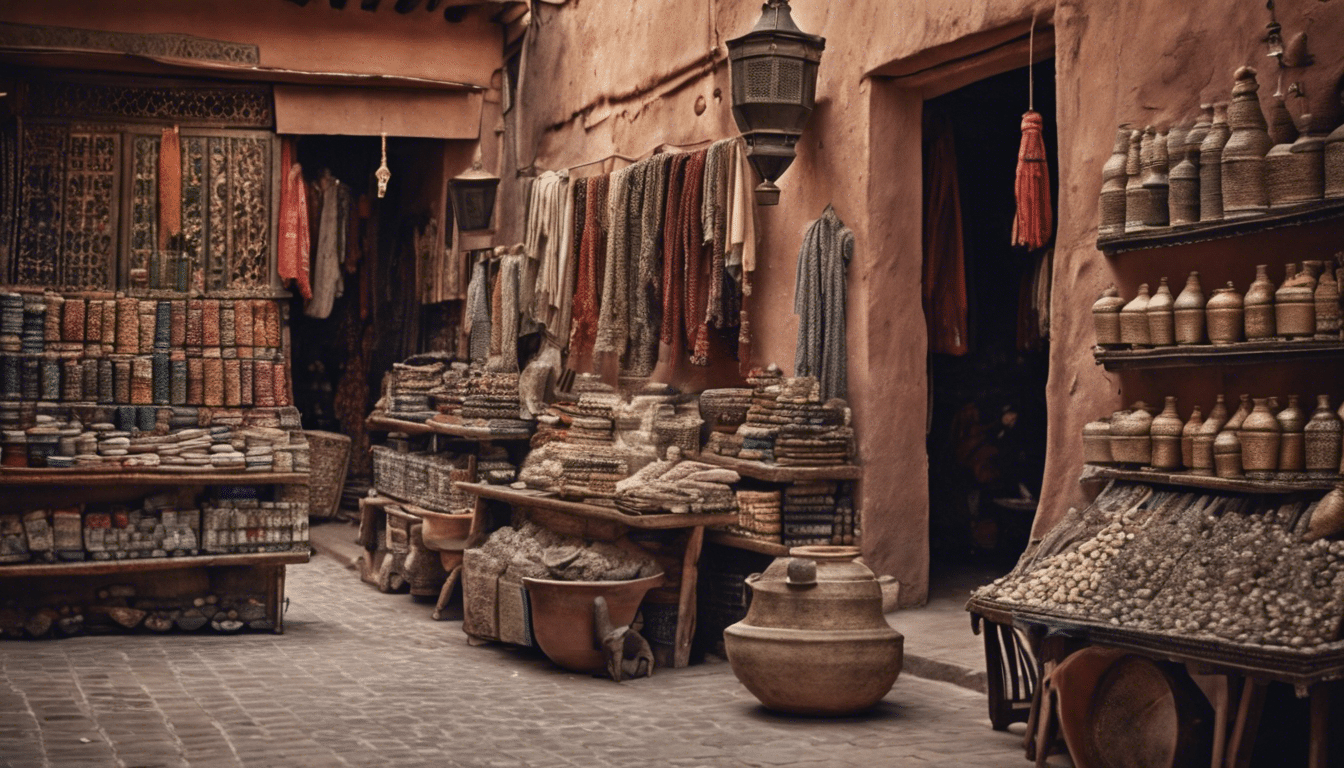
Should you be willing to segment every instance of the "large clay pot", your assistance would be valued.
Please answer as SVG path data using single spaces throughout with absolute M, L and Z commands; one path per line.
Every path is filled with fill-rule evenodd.
M 790 558 L 778 558 L 760 575 L 747 578 L 754 595 L 746 618 L 724 630 L 726 653 L 736 676 L 767 708 L 784 712 L 819 715 L 844 715 L 872 707 L 891 689 L 902 667 L 903 637 L 888 625 L 882 612 L 882 590 L 870 569 L 855 560 L 861 552 L 856 547 L 810 546 L 792 548 Z
M 1242 295 L 1237 292 L 1230 280 L 1225 288 L 1216 289 L 1206 305 L 1207 334 L 1210 342 L 1216 345 L 1224 345 L 1239 342 L 1243 337 L 1244 304 Z
M 1194 440 L 1203 422 L 1202 410 L 1197 404 L 1193 409 L 1191 416 L 1184 424 L 1181 435 L 1181 453 L 1183 466 L 1188 469 L 1194 466 Z
M 1203 421 L 1194 436 L 1192 447 L 1193 451 L 1192 460 L 1189 466 L 1192 474 L 1203 475 L 1213 475 L 1215 467 L 1214 452 L 1214 443 L 1217 436 L 1227 421 L 1228 414 L 1226 408 L 1224 395 L 1219 394 L 1208 418 Z
M 1257 273 L 1256 277 L 1243 298 L 1245 333 L 1247 340 L 1274 338 L 1276 329 L 1274 303 L 1275 287 L 1268 275 L 1266 264 L 1256 266 Z
M 1207 124 L 1197 136 L 1198 127 L 1184 133 L 1174 128 L 1169 135 L 1168 156 L 1173 165 L 1169 175 L 1169 195 L 1170 225 L 1177 226 L 1197 223 L 1199 218 L 1199 182 L 1198 153 L 1199 143 L 1207 132 Z
M 1120 313 L 1126 302 L 1119 295 L 1115 286 L 1111 285 L 1101 294 L 1092 307 L 1096 344 L 1105 347 L 1122 345 Z
M 1242 394 L 1240 406 L 1216 437 L 1213 446 L 1216 475 L 1223 478 L 1238 478 L 1243 476 L 1242 447 L 1240 439 L 1240 428 L 1251 412 L 1252 404 L 1249 395 Z
M 1241 425 L 1239 436 L 1241 444 L 1243 470 L 1249 474 L 1270 473 L 1277 471 L 1281 445 L 1282 431 L 1281 425 L 1269 408 L 1267 399 L 1255 397 L 1253 410 Z
M 1162 277 L 1157 291 L 1150 300 L 1146 309 L 1149 326 L 1149 342 L 1154 346 L 1171 346 L 1175 344 L 1174 323 L 1174 300 L 1166 277 Z
M 466 541 L 469 535 L 473 514 L 448 514 L 421 509 L 416 511 L 423 521 L 422 538 L 426 547 L 436 551 L 460 551 L 466 549 Z
M 1341 419 L 1330 406 L 1329 395 L 1318 395 L 1318 405 L 1304 429 L 1305 437 L 1305 468 L 1310 473 L 1318 475 L 1332 475 L 1338 473 L 1341 462 Z
M 1341 318 L 1340 289 L 1335 276 L 1331 270 L 1325 270 L 1320 278 L 1314 295 L 1315 309 L 1315 338 L 1319 340 L 1338 340 L 1340 336 Z
M 1224 101 L 1214 105 L 1214 113 L 1210 127 L 1201 144 L 1200 150 L 1200 222 L 1221 221 L 1224 217 L 1222 191 L 1222 167 L 1221 162 L 1223 150 L 1230 136 L 1230 130 L 1227 123 L 1228 104 Z
M 1101 217 L 1098 230 L 1099 237 L 1105 237 L 1123 234 L 1125 230 L 1125 190 L 1127 179 L 1125 169 L 1128 157 L 1130 128 L 1127 124 L 1121 126 L 1117 131 L 1112 157 L 1104 164 L 1102 175 L 1103 181 L 1100 196 L 1100 209 Z
M 1206 299 L 1202 289 L 1197 271 L 1192 271 L 1188 277 L 1185 287 L 1176 298 L 1173 304 L 1175 323 L 1175 339 L 1177 344 L 1183 345 L 1202 344 L 1205 339 L 1205 311 Z
M 1152 126 L 1145 128 L 1144 143 L 1148 148 L 1146 159 L 1143 163 L 1143 188 L 1148 197 L 1145 224 L 1150 227 L 1165 227 L 1169 225 L 1169 171 L 1168 134 L 1164 131 L 1156 131 Z
M 1156 469 L 1169 471 L 1178 469 L 1182 466 L 1181 441 L 1183 425 L 1179 417 L 1174 396 L 1166 396 L 1164 410 L 1152 420 L 1150 430 L 1152 445 L 1151 465 Z
M 1315 332 L 1315 292 L 1318 284 L 1311 272 L 1305 269 L 1297 272 L 1296 264 L 1288 263 L 1285 269 L 1285 281 L 1275 293 L 1276 330 L 1278 336 L 1290 339 L 1312 337 Z
M 1279 423 L 1281 432 L 1278 471 L 1283 472 L 1299 472 L 1304 470 L 1304 430 L 1306 418 L 1299 405 L 1299 396 L 1294 394 L 1288 396 L 1288 405 L 1275 416 Z
M 1147 308 L 1150 301 L 1149 288 L 1148 283 L 1139 285 L 1138 295 L 1121 309 L 1120 315 L 1121 343 L 1138 347 L 1146 347 L 1151 345 Z
M 532 632 L 536 643 L 550 660 L 558 666 L 576 672 L 594 673 L 606 670 L 606 662 L 594 632 L 593 599 L 599 596 L 605 597 L 613 626 L 625 626 L 632 622 L 647 591 L 664 584 L 664 575 L 660 573 L 653 576 L 623 581 L 559 581 L 526 577 L 522 578 L 531 606 Z
M 1259 88 L 1255 68 L 1243 66 L 1236 71 L 1233 98 L 1228 117 L 1231 134 L 1222 154 L 1222 180 L 1223 208 L 1226 219 L 1260 215 L 1268 210 L 1268 198 L 1265 175 L 1265 157 L 1274 144 L 1267 131 L 1267 123 L 1261 110 L 1257 92 Z
M 1130 233 L 1146 229 L 1146 221 L 1150 197 L 1143 186 L 1142 168 L 1145 155 L 1144 132 L 1136 129 L 1130 133 L 1128 150 L 1125 169 L 1126 173 L 1125 232 Z

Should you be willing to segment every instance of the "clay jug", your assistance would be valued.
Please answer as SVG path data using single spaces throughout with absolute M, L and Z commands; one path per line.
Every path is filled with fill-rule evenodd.
M 1125 207 L 1126 186 L 1128 179 L 1126 172 L 1131 129 L 1128 124 L 1122 124 L 1117 132 L 1112 155 L 1103 167 L 1100 197 L 1100 222 L 1098 230 L 1098 237 L 1108 237 L 1125 233 L 1126 220 Z
M 1278 472 L 1299 472 L 1304 470 L 1304 430 L 1306 418 L 1299 405 L 1299 398 L 1296 394 L 1288 396 L 1288 405 L 1276 415 L 1276 419 L 1280 426 L 1281 435 L 1278 462 Z
M 1245 334 L 1247 340 L 1269 339 L 1274 337 L 1276 328 L 1274 303 L 1275 287 L 1269 277 L 1267 265 L 1257 265 L 1256 277 L 1243 298 Z
M 1175 396 L 1166 396 L 1163 412 L 1152 419 L 1150 429 L 1152 443 L 1151 466 L 1158 470 L 1173 471 L 1182 468 L 1182 440 L 1183 425 L 1177 411 Z
M 1104 290 L 1092 307 L 1092 312 L 1097 345 L 1104 347 L 1119 346 L 1123 344 L 1121 330 L 1120 313 L 1125 304 L 1124 300 L 1120 298 L 1117 289 L 1113 285 Z
M 1327 269 L 1322 273 L 1314 295 L 1315 323 L 1315 338 L 1321 340 L 1338 340 L 1340 336 L 1341 322 L 1341 310 L 1339 286 L 1332 270 Z
M 1173 308 L 1175 327 L 1175 340 L 1178 345 L 1190 345 L 1203 343 L 1205 339 L 1205 299 L 1200 282 L 1198 271 L 1191 271 L 1184 288 L 1174 301 Z
M 1150 145 L 1143 171 L 1143 188 L 1148 197 L 1145 222 L 1148 227 L 1165 227 L 1169 225 L 1169 171 L 1168 132 L 1157 132 L 1150 125 L 1144 131 L 1144 143 Z
M 1190 417 L 1183 426 L 1181 436 L 1181 445 L 1182 465 L 1188 469 L 1194 465 L 1194 440 L 1203 423 L 1202 409 L 1196 404 Z
M 1085 463 L 1106 465 L 1113 462 L 1110 446 L 1110 418 L 1102 418 L 1085 424 L 1083 431 L 1083 455 Z
M 1270 208 L 1289 207 L 1322 200 L 1324 192 L 1324 168 L 1323 163 L 1324 141 L 1322 137 L 1303 133 L 1290 143 L 1277 143 L 1266 156 L 1266 183 Z M 1310 114 L 1302 116 L 1305 122 L 1310 120 Z
M 1308 530 L 1305 540 L 1311 541 L 1344 533 L 1344 485 L 1338 485 L 1320 500 L 1313 509 L 1308 524 Z
M 1201 114 L 1196 120 L 1193 127 L 1186 137 L 1186 144 L 1190 159 L 1198 168 L 1201 163 L 1202 144 L 1209 134 L 1214 116 L 1214 108 L 1212 104 L 1202 104 L 1200 108 Z
M 1147 309 L 1150 300 L 1148 283 L 1140 284 L 1138 295 L 1121 309 L 1120 313 L 1121 335 L 1122 343 L 1138 347 L 1145 347 L 1150 346 L 1150 336 Z
M 1340 125 L 1329 134 L 1324 141 L 1323 155 L 1324 173 L 1324 198 L 1333 199 L 1344 197 L 1344 125 Z
M 882 589 L 870 569 L 855 560 L 861 552 L 857 547 L 809 546 L 790 549 L 791 557 L 776 558 L 763 573 L 747 577 L 753 596 L 745 619 L 724 630 L 725 647 L 732 670 L 745 687 L 770 710 L 811 715 L 844 715 L 873 707 L 891 689 L 902 667 L 903 637 L 888 625 L 882 610 Z
M 1147 465 L 1152 461 L 1152 441 L 1150 432 L 1154 417 L 1147 409 L 1147 405 L 1140 400 L 1127 410 L 1118 411 L 1111 416 L 1110 441 L 1112 459 L 1116 462 L 1124 464 Z
M 1195 129 L 1183 132 L 1174 128 L 1169 135 L 1168 152 L 1170 160 L 1174 163 L 1169 174 L 1169 195 L 1170 225 L 1177 226 L 1195 223 L 1199 221 L 1199 172 L 1197 161 L 1198 142 Z M 1203 133 L 1207 134 L 1207 126 Z
M 1206 305 L 1206 322 L 1209 341 L 1215 345 L 1225 345 L 1242 341 L 1244 312 L 1243 307 L 1243 298 L 1229 281 L 1225 288 L 1216 289 Z
M 1200 222 L 1219 221 L 1224 218 L 1222 191 L 1222 156 L 1224 148 L 1230 136 L 1230 131 L 1227 121 L 1228 105 L 1225 101 L 1214 105 L 1214 113 L 1210 127 L 1201 145 L 1200 160 Z M 1344 169 L 1344 161 L 1340 166 Z
M 1169 287 L 1167 277 L 1161 277 L 1157 292 L 1151 297 L 1146 309 L 1149 327 L 1149 343 L 1154 346 L 1171 346 L 1175 344 L 1174 325 L 1174 300 Z
M 1318 395 L 1316 409 L 1304 428 L 1304 437 L 1305 468 L 1308 473 L 1316 475 L 1332 475 L 1339 472 L 1341 461 L 1341 419 L 1330 406 L 1329 395 Z
M 1249 395 L 1242 394 L 1239 408 L 1227 422 L 1214 440 L 1213 449 L 1215 467 L 1217 476 L 1224 478 L 1237 478 L 1243 476 L 1242 449 L 1239 434 L 1242 425 L 1251 412 L 1251 401 Z
M 1140 231 L 1146 228 L 1145 221 L 1149 197 L 1143 187 L 1142 166 L 1144 132 L 1134 129 L 1129 136 L 1129 144 L 1126 161 L 1125 233 Z
M 1291 339 L 1313 337 L 1315 330 L 1315 297 L 1316 281 L 1308 270 L 1296 271 L 1296 264 L 1290 263 L 1286 266 L 1285 280 L 1275 293 L 1275 312 L 1276 332 L 1279 337 Z
M 1242 465 L 1245 473 L 1266 475 L 1277 470 L 1281 446 L 1281 425 L 1269 407 L 1265 398 L 1255 398 L 1253 409 L 1242 424 L 1239 433 L 1242 455 Z
M 1299 136 L 1297 126 L 1287 108 L 1283 96 L 1274 95 L 1269 97 L 1266 113 L 1267 132 L 1274 145 L 1292 144 Z
M 1236 71 L 1232 102 L 1227 116 L 1231 134 L 1222 154 L 1222 177 L 1223 209 L 1225 218 L 1241 218 L 1262 214 L 1269 208 L 1265 180 L 1265 156 L 1273 145 L 1267 130 L 1267 124 L 1261 109 L 1257 92 L 1259 88 L 1254 67 L 1243 66 Z

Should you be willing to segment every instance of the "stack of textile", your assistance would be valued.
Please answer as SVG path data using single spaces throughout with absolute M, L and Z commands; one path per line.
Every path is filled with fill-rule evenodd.
M 530 452 L 518 476 L 527 487 L 554 492 L 563 497 L 609 503 L 616 497 L 616 484 L 630 475 L 627 453 L 613 445 L 577 444 L 564 441 L 552 441 Z
M 775 365 L 764 370 L 754 371 L 749 380 L 755 387 L 743 422 L 731 436 L 718 427 L 710 437 L 707 449 L 717 454 L 790 466 L 828 466 L 848 463 L 853 455 L 854 432 L 848 425 L 848 406 L 839 398 L 822 403 L 818 381 L 811 377 L 783 377 Z
M 389 417 L 410 421 L 423 422 L 433 417 L 438 411 L 431 406 L 431 397 L 442 389 L 444 372 L 447 366 L 440 361 L 423 365 L 413 365 L 405 363 L 394 363 L 392 371 L 385 376 L 386 395 L 385 410 Z
M 733 529 L 737 534 L 768 541 L 777 542 L 781 541 L 781 513 L 782 495 L 780 491 L 759 491 L 741 490 L 736 493 L 739 513 L 738 523 Z
M 212 553 L 235 553 L 308 551 L 308 506 L 306 502 L 259 501 L 255 499 L 221 499 L 205 504 L 201 514 L 201 544 L 204 551 Z
M 852 496 L 844 495 L 837 500 L 837 509 L 831 541 L 832 545 L 856 545 L 860 540 L 860 533 L 859 518 L 854 508 Z
M 853 453 L 853 428 L 841 425 L 791 424 L 782 427 L 775 442 L 774 450 L 777 463 L 783 466 L 828 466 L 848 463 Z
M 520 421 L 520 402 L 518 394 L 518 373 L 484 373 L 469 380 L 466 395 L 463 400 L 461 415 L 464 419 Z
M 477 472 L 478 480 L 492 484 L 508 484 L 514 481 L 518 473 L 518 469 L 509 459 L 507 450 L 500 446 L 482 446 L 478 449 Z
M 714 432 L 733 434 L 745 421 L 752 402 L 753 390 L 749 388 L 707 389 L 699 395 L 699 408 L 701 416 Z
M 783 543 L 789 547 L 831 543 L 835 529 L 838 483 L 830 481 L 809 481 L 795 483 L 785 488 L 782 505 Z
M 634 474 L 616 484 L 616 506 L 623 511 L 633 514 L 679 513 L 694 513 L 707 514 L 737 511 L 737 499 L 730 485 L 741 480 L 736 472 L 689 460 L 683 460 L 679 448 L 668 448 L 666 460 L 652 462 Z
M 469 366 L 465 363 L 455 362 L 447 366 L 443 372 L 441 383 L 433 393 L 431 398 L 433 407 L 441 414 L 460 415 L 463 403 L 470 392 Z

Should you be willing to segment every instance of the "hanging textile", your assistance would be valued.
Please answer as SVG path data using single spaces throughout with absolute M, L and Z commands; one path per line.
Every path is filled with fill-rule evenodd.
M 684 319 L 686 338 L 692 365 L 709 366 L 709 344 L 706 314 L 708 303 L 709 282 L 711 278 L 710 250 L 704 242 L 702 221 L 703 186 L 708 150 L 701 150 L 691 154 L 686 167 L 682 198 L 684 209 L 682 222 L 683 228 L 685 265 L 684 270 Z
M 726 266 L 728 243 L 727 216 L 729 200 L 734 140 L 722 140 L 711 145 L 707 152 L 706 170 L 703 184 L 702 223 L 704 238 L 710 252 L 710 277 L 707 288 L 706 322 L 720 328 L 737 322 L 736 284 L 728 284 L 729 278 Z
M 168 250 L 170 239 L 181 235 L 182 226 L 182 161 L 179 129 L 175 127 L 163 129 L 159 145 L 158 164 L 158 243 L 160 251 Z
M 604 278 L 604 265 L 602 260 L 606 251 L 606 232 L 604 220 L 607 206 L 609 177 L 605 175 L 587 179 L 585 213 L 573 303 L 570 342 L 571 368 L 582 371 L 590 364 L 596 338 L 600 307 L 599 300 Z
M 515 373 L 519 372 L 518 343 L 522 318 L 521 290 L 526 258 L 520 245 L 501 257 L 495 295 L 498 301 L 495 314 L 499 324 L 498 334 L 499 344 L 495 345 L 494 327 L 492 325 L 492 355 L 485 368 L 492 372 Z
M 594 348 L 595 353 L 622 355 L 625 351 L 629 320 L 629 287 L 632 238 L 630 208 L 637 203 L 633 199 L 637 189 L 642 194 L 639 166 L 633 165 L 613 172 L 610 176 L 610 189 L 607 206 L 608 236 L 599 317 Z
M 488 272 L 489 268 L 489 250 L 476 252 L 470 282 L 468 286 L 465 317 L 466 329 L 469 339 L 469 355 L 472 363 L 485 363 L 489 357 L 492 333 L 491 308 L 487 297 L 489 290 Z
M 755 271 L 756 263 L 756 237 L 755 220 L 756 206 L 754 198 L 754 174 L 748 159 L 745 141 L 739 137 L 734 140 L 734 152 L 732 162 L 731 199 L 728 212 L 729 250 L 724 262 L 730 274 Z M 750 295 L 744 283 L 744 295 Z
M 570 179 L 567 171 L 556 172 L 548 171 L 537 178 L 530 191 L 524 244 L 527 256 L 536 269 L 535 278 L 530 289 L 524 291 L 525 308 L 532 320 L 541 325 L 551 326 L 556 323 L 561 310 L 562 288 L 566 256 L 564 247 L 567 243 L 566 202 L 569 198 Z
M 342 198 L 339 181 L 326 171 L 319 183 L 321 207 L 313 272 L 312 298 L 304 306 L 305 315 L 318 319 L 325 319 L 330 315 L 335 299 L 343 293 L 343 282 L 341 266 L 344 255 L 343 241 L 345 234 L 340 215 Z
M 1029 111 L 1023 115 L 1021 124 L 1022 136 L 1019 152 L 1015 188 L 1017 209 L 1013 227 L 1012 244 L 1034 250 L 1040 248 L 1049 240 L 1053 232 L 1053 212 L 1047 158 L 1042 134 L 1043 118 L 1038 112 Z
M 287 137 L 282 140 L 281 155 L 281 166 L 284 170 L 279 209 L 279 238 L 277 262 L 279 276 L 284 284 L 294 281 L 304 299 L 311 299 L 312 295 L 309 281 L 310 235 L 307 190 L 303 180 L 301 167 L 294 159 L 294 139 Z
M 565 217 L 567 231 L 562 246 L 562 286 L 558 304 L 558 311 L 555 324 L 548 325 L 548 337 L 562 350 L 568 348 L 572 327 L 573 306 L 578 275 L 579 253 L 583 237 L 588 186 L 585 179 L 572 179 L 566 196 Z
M 954 138 L 950 122 L 944 116 L 928 120 L 925 135 L 934 137 L 925 149 L 923 303 L 927 326 L 929 350 L 935 354 L 967 355 L 969 342 L 968 309 L 962 222 Z
M 854 243 L 853 235 L 829 205 L 821 216 L 808 227 L 798 255 L 794 310 L 800 319 L 795 360 L 795 376 L 816 376 L 820 382 L 823 399 L 847 398 L 846 299 L 846 270 L 853 253 Z
M 666 154 L 658 154 L 644 161 L 643 188 L 639 214 L 639 243 L 631 273 L 629 306 L 630 318 L 627 370 L 633 375 L 643 377 L 651 374 L 657 361 L 659 334 L 657 324 L 661 298 L 663 224 L 667 195 L 668 173 L 672 158 Z
M 663 312 L 660 333 L 661 344 L 667 349 L 660 349 L 660 363 L 665 362 L 662 358 L 665 354 L 673 359 L 681 356 L 685 349 L 683 328 L 685 312 L 684 274 L 686 241 L 682 230 L 685 208 L 682 202 L 689 155 L 678 154 L 673 156 L 669 166 L 663 229 L 663 249 L 662 282 Z

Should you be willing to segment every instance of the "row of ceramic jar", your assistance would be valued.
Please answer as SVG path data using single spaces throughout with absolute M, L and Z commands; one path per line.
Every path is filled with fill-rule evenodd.
M 1303 115 L 1301 135 L 1281 97 L 1271 99 L 1269 121 L 1261 110 L 1255 69 L 1244 66 L 1236 71 L 1231 103 L 1206 105 L 1193 126 L 1159 131 L 1150 126 L 1141 131 L 1122 124 L 1117 133 L 1112 156 L 1103 166 L 1098 236 L 1106 237 L 1163 227 L 1257 216 L 1273 209 L 1344 196 L 1344 125 L 1332 132 Z
M 1229 417 L 1224 397 L 1220 394 L 1206 419 L 1197 405 L 1188 419 L 1180 418 L 1175 397 L 1166 397 L 1165 407 L 1159 412 L 1141 401 L 1106 418 L 1086 424 L 1083 431 L 1084 461 L 1095 464 L 1139 465 L 1165 471 L 1189 470 L 1192 474 L 1236 478 L 1246 476 L 1264 479 L 1280 475 L 1334 476 L 1341 473 L 1341 452 L 1344 426 L 1340 413 L 1332 409 L 1328 395 L 1318 395 L 1316 409 L 1308 416 L 1299 403 L 1298 395 L 1290 395 L 1282 407 L 1278 398 L 1253 398 L 1243 394 L 1237 411 Z
M 1247 340 L 1289 339 L 1339 339 L 1341 335 L 1340 283 L 1324 261 L 1307 261 L 1300 270 L 1295 262 L 1285 265 L 1285 280 L 1277 289 L 1268 276 L 1267 265 L 1258 265 L 1256 278 L 1243 296 L 1230 281 L 1206 300 L 1197 272 L 1191 272 L 1181 293 L 1173 298 L 1166 277 L 1162 278 L 1156 292 L 1150 296 L 1147 283 L 1140 286 L 1137 297 L 1127 303 L 1113 286 L 1106 289 L 1092 307 L 1097 344 L 1104 347 L 1143 347 L 1205 344 L 1225 345 Z

